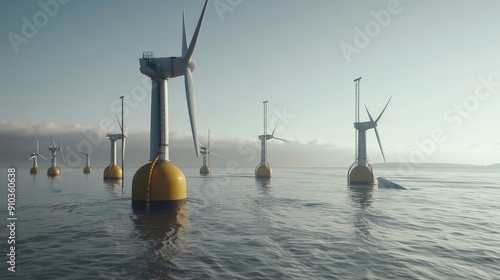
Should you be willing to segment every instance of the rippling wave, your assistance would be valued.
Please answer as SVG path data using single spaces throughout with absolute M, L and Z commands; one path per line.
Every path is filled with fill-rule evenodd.
M 18 169 L 16 247 L 16 274 L 8 272 L 5 261 L 1 279 L 500 279 L 500 201 L 499 172 L 479 170 L 419 169 L 418 174 L 404 175 L 390 169 L 378 169 L 376 175 L 387 177 L 409 190 L 375 188 L 347 188 L 345 169 L 298 169 L 274 168 L 272 180 L 255 180 L 252 168 L 237 174 L 227 175 L 214 169 L 212 175 L 200 177 L 197 169 L 185 169 L 188 186 L 188 199 L 185 207 L 164 213 L 133 212 L 131 207 L 130 190 L 131 177 L 126 176 L 123 190 L 120 184 L 105 183 L 98 172 L 85 176 L 78 171 L 65 173 L 61 178 L 52 179 L 43 175 L 31 176 L 28 169 Z M 5 257 L 7 228 L 2 224 L 0 250 Z M 7 217 L 5 200 L 1 204 L 0 215 Z M 6 198 L 6 189 L 1 189 L 0 195 Z M 6 173 L 3 169 L 2 180 L 6 181 Z M 133 174 L 136 170 L 131 169 L 125 174 Z

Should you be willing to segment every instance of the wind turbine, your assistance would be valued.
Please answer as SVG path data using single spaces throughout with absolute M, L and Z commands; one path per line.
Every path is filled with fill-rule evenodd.
M 349 169 L 348 174 L 348 185 L 373 185 L 377 184 L 374 176 L 372 167 L 367 157 L 366 140 L 366 131 L 373 128 L 375 132 L 377 139 L 384 161 L 386 163 L 385 157 L 377 128 L 378 122 L 386 109 L 392 97 L 391 97 L 378 117 L 374 121 L 367 107 L 365 105 L 370 121 L 362 122 L 358 120 L 353 124 L 357 132 L 357 138 L 356 149 L 357 147 L 356 159 Z M 357 84 L 356 89 L 356 101 L 357 119 L 359 116 L 359 79 L 355 80 Z
M 257 137 L 261 142 L 261 161 L 255 170 L 255 174 L 256 178 L 268 178 L 272 177 L 272 170 L 269 165 L 267 161 L 267 140 L 274 139 L 290 143 L 290 141 L 280 138 L 274 136 L 274 133 L 277 127 L 277 123 L 271 134 L 267 134 L 267 102 L 269 101 L 264 101 L 264 134 Z
M 117 115 L 115 114 L 122 133 L 113 134 L 107 133 L 106 138 L 110 140 L 110 164 L 104 169 L 103 176 L 104 180 L 121 180 L 123 177 L 122 168 L 117 164 L 116 151 L 116 140 L 122 140 L 122 161 L 124 157 L 125 148 L 124 150 L 125 144 L 125 140 L 127 137 L 127 133 L 128 127 L 123 134 L 123 129 Z
M 185 177 L 181 170 L 170 162 L 169 157 L 168 118 L 168 90 L 167 83 L 168 79 L 184 75 L 187 102 L 196 156 L 199 156 L 199 149 L 196 125 L 195 92 L 192 74 L 196 67 L 196 63 L 192 58 L 208 2 L 206 0 L 196 28 L 189 45 L 186 38 L 184 15 L 183 16 L 182 41 L 182 57 L 170 57 L 154 58 L 153 52 L 143 52 L 143 56 L 139 60 L 141 73 L 151 78 L 152 83 L 150 141 L 150 162 L 141 167 L 134 175 L 132 183 L 132 207 L 136 209 L 153 206 L 166 207 L 184 204 L 187 196 Z
M 47 171 L 47 175 L 50 176 L 59 176 L 60 174 L 60 170 L 56 162 L 56 157 L 57 151 L 61 151 L 61 155 L 63 159 L 64 163 L 65 162 L 64 155 L 61 148 L 62 144 L 62 135 L 61 137 L 60 144 L 57 146 L 51 134 L 52 145 L 48 148 L 51 153 L 51 166 Z
M 80 152 L 79 153 L 86 156 L 86 165 L 83 170 L 83 173 L 86 174 L 90 174 L 92 171 L 92 169 L 90 165 L 90 155 L 91 155 L 93 151 L 90 151 L 90 153 L 86 153 Z
M 209 174 L 211 173 L 210 162 L 210 154 L 213 154 L 219 156 L 219 155 L 211 151 L 212 145 L 213 147 L 213 142 L 210 141 L 210 130 L 208 130 L 208 139 L 205 145 L 200 145 L 200 154 L 202 155 L 203 159 L 203 165 L 200 169 L 200 174 L 205 175 Z
M 44 156 L 39 153 L 39 148 L 38 139 L 37 141 L 37 146 L 36 153 L 31 153 L 30 156 L 29 160 L 32 160 L 33 158 L 33 166 L 30 170 L 30 174 L 39 174 L 39 168 L 37 164 L 37 157 L 39 156 L 46 160 L 47 160 Z

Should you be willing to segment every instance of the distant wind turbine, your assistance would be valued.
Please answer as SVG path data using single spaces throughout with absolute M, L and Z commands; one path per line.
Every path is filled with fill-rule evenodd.
M 365 107 L 370 120 L 371 121 L 361 122 L 357 119 L 354 125 L 357 132 L 357 153 L 355 162 L 351 166 L 348 171 L 348 185 L 372 185 L 377 184 L 374 176 L 372 167 L 367 157 L 366 140 L 366 131 L 373 128 L 375 131 L 376 137 L 385 163 L 386 162 L 384 153 L 377 128 L 378 122 L 389 104 L 391 97 L 378 117 L 374 121 L 367 107 Z M 356 106 L 359 106 L 359 85 L 356 88 Z M 358 84 L 360 78 L 354 81 Z M 359 113 L 359 107 L 355 108 Z
M 208 130 L 208 137 L 207 142 L 203 145 L 199 145 L 201 146 L 201 150 L 200 152 L 203 158 L 203 165 L 200 169 L 200 174 L 206 175 L 211 173 L 210 162 L 210 155 L 213 154 L 217 156 L 219 156 L 219 155 L 211 151 L 213 144 L 214 143 L 210 141 L 210 130 Z
M 122 140 L 122 161 L 125 153 L 125 142 L 127 137 L 127 133 L 128 127 L 123 133 L 123 129 L 117 115 L 115 114 L 122 133 L 113 134 L 107 133 L 106 138 L 110 140 L 110 164 L 104 169 L 103 176 L 104 180 L 122 180 L 123 176 L 122 172 L 122 168 L 117 164 L 116 151 L 116 140 Z
M 39 168 L 37 164 L 37 157 L 39 156 L 46 160 L 47 160 L 44 156 L 39 153 L 39 144 L 37 139 L 36 151 L 35 153 L 31 153 L 30 156 L 29 160 L 33 160 L 33 166 L 30 170 L 30 174 L 39 174 Z
M 256 178 L 268 178 L 272 177 L 272 170 L 269 165 L 267 161 L 267 141 L 273 139 L 291 143 L 290 141 L 280 138 L 274 136 L 274 133 L 277 127 L 277 123 L 271 134 L 267 134 L 267 102 L 269 101 L 264 101 L 264 134 L 257 137 L 261 142 L 261 160 L 259 164 L 256 168 L 255 173 Z
M 81 154 L 85 156 L 86 156 L 86 165 L 83 170 L 83 173 L 86 174 L 90 174 L 92 171 L 92 169 L 90 165 L 90 155 L 91 155 L 93 151 L 91 151 L 88 153 L 78 152 Z
M 63 159 L 63 162 L 65 162 L 64 155 L 62 151 L 62 135 L 61 137 L 60 144 L 57 146 L 51 134 L 52 145 L 48 148 L 51 153 L 51 166 L 47 171 L 47 175 L 50 176 L 59 176 L 61 173 L 60 168 L 57 166 L 56 157 L 57 152 L 60 151 Z

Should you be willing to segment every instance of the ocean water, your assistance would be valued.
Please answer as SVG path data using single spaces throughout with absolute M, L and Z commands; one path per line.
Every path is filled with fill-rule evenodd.
M 400 174 L 399 170 L 377 167 L 375 176 L 387 177 L 408 190 L 378 188 L 351 189 L 346 186 L 346 168 L 274 168 L 272 180 L 255 180 L 252 168 L 229 174 L 215 167 L 210 176 L 200 176 L 197 169 L 183 168 L 189 186 L 186 208 L 164 213 L 133 213 L 131 206 L 131 179 L 136 169 L 126 169 L 125 186 L 102 182 L 102 169 L 94 168 L 94 173 L 85 176 L 80 169 L 66 170 L 60 178 L 47 178 L 45 168 L 37 176 L 29 175 L 29 169 L 16 169 L 16 273 L 8 272 L 7 183 L 7 169 L 0 169 L 0 227 L 1 279 L 500 279 L 500 169 L 419 168 L 410 174 Z

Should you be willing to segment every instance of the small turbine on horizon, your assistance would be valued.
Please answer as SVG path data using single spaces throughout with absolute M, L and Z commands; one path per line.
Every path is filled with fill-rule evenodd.
M 210 138 L 210 130 L 208 130 L 208 137 L 207 141 L 204 145 L 200 145 L 200 154 L 202 155 L 203 159 L 203 165 L 200 169 L 200 174 L 205 175 L 209 174 L 211 173 L 210 162 L 210 154 L 215 154 L 213 155 L 219 156 L 219 155 L 211 151 L 211 149 L 213 145 L 213 140 L 211 143 Z
M 182 57 L 167 57 L 155 58 L 152 52 L 143 52 L 143 56 L 139 60 L 141 73 L 151 78 L 152 83 L 151 98 L 150 149 L 150 163 L 145 164 L 135 173 L 132 183 L 132 208 L 137 209 L 149 208 L 151 206 L 161 208 L 185 204 L 187 194 L 185 177 L 181 170 L 170 162 L 169 157 L 168 118 L 168 88 L 167 83 L 168 79 L 180 76 L 184 76 L 188 109 L 196 156 L 199 157 L 199 146 L 197 137 L 195 99 L 195 92 L 192 74 L 196 67 L 196 63 L 192 58 L 207 6 L 209 0 L 206 0 L 196 28 L 189 45 L 186 38 L 185 23 L 183 13 L 182 42 Z
M 92 171 L 92 169 L 90 165 L 90 155 L 91 155 L 93 151 L 91 151 L 88 153 L 80 152 L 79 150 L 79 153 L 85 156 L 86 156 L 86 165 L 83 170 L 83 173 L 86 174 L 90 174 Z
M 29 160 L 33 160 L 33 166 L 30 170 L 30 174 L 39 174 L 40 171 L 38 166 L 37 163 L 37 157 L 39 156 L 46 160 L 47 160 L 44 156 L 39 153 L 39 144 L 37 139 L 36 152 L 37 153 L 31 153 L 30 156 Z
M 353 124 L 357 132 L 356 137 L 357 142 L 356 145 L 356 160 L 351 166 L 348 171 L 348 185 L 373 185 L 377 184 L 374 176 L 372 167 L 367 157 L 366 140 L 366 131 L 373 128 L 375 131 L 376 136 L 384 161 L 386 161 L 379 134 L 377 128 L 378 122 L 389 104 L 392 98 L 391 96 L 384 108 L 378 117 L 374 121 L 366 105 L 365 108 L 369 117 L 370 121 L 363 122 L 359 122 L 359 80 L 362 78 L 355 79 L 356 85 L 356 122 Z
M 122 140 L 122 159 L 124 159 L 125 149 L 125 145 L 127 136 L 128 126 L 124 133 L 123 129 L 117 115 L 115 113 L 120 129 L 123 133 L 112 134 L 108 133 L 106 134 L 106 138 L 110 140 L 110 164 L 104 169 L 103 176 L 104 180 L 122 180 L 123 176 L 122 169 L 117 163 L 116 150 L 116 140 Z
M 255 174 L 256 178 L 272 178 L 272 170 L 269 165 L 267 161 L 267 141 L 273 139 L 274 139 L 290 143 L 290 141 L 280 138 L 274 136 L 274 133 L 277 127 L 277 123 L 271 134 L 267 134 L 267 102 L 269 101 L 264 101 L 264 134 L 257 137 L 261 142 L 261 160 L 255 170 Z
M 57 151 L 60 151 L 63 159 L 64 164 L 65 160 L 64 155 L 62 151 L 62 135 L 61 137 L 60 144 L 57 146 L 51 134 L 52 145 L 48 148 L 51 153 L 51 166 L 47 171 L 47 175 L 50 176 L 59 176 L 61 172 L 60 171 L 59 167 L 57 166 L 56 157 Z

